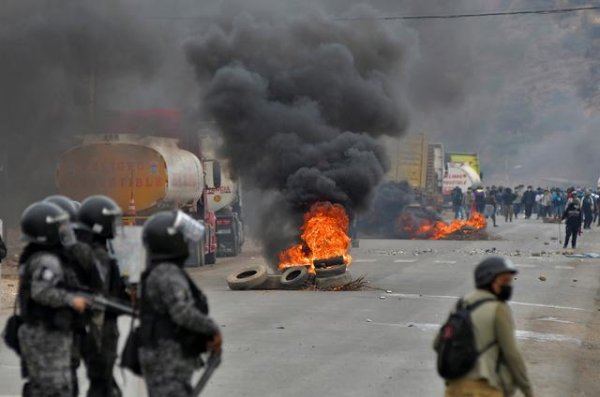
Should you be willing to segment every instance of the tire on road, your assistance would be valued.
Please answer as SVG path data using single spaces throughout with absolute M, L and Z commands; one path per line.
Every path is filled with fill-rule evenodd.
M 344 274 L 345 273 L 347 269 L 346 265 L 339 265 L 330 267 L 322 268 L 317 268 L 315 269 L 317 278 L 325 278 L 332 277 Z
M 278 275 L 269 274 L 265 282 L 259 286 L 254 289 L 271 290 L 275 290 L 280 289 L 282 288 L 281 281 L 281 275 L 277 274 Z
M 291 267 L 285 270 L 281 276 L 280 281 L 282 288 L 289 289 L 298 289 L 303 287 L 306 283 L 309 277 L 308 271 L 307 267 L 303 266 L 299 266 L 295 267 Z
M 235 290 L 245 290 L 257 288 L 267 280 L 267 268 L 263 265 L 258 265 L 245 268 L 238 272 L 231 274 L 227 277 L 227 282 L 230 289 Z
M 330 289 L 340 287 L 351 282 L 352 278 L 350 272 L 345 272 L 344 274 L 336 276 L 324 278 L 316 278 L 316 287 L 319 289 Z

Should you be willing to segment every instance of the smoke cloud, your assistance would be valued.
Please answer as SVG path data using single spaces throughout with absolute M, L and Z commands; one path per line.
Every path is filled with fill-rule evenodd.
M 268 258 L 272 259 L 297 238 L 302 214 L 316 201 L 330 201 L 343 204 L 350 213 L 367 208 L 374 188 L 379 184 L 388 168 L 385 150 L 374 138 L 386 134 L 400 134 L 407 128 L 407 121 L 398 85 L 404 59 L 403 35 L 376 21 L 353 25 L 334 20 L 318 11 L 313 10 L 296 16 L 285 13 L 272 13 L 259 17 L 245 12 L 213 23 L 207 31 L 188 43 L 185 50 L 201 85 L 206 86 L 202 99 L 205 111 L 217 122 L 224 139 L 223 153 L 244 182 L 265 192 L 266 200 L 262 225 L 258 232 Z M 352 12 L 372 16 L 374 11 L 360 6 Z

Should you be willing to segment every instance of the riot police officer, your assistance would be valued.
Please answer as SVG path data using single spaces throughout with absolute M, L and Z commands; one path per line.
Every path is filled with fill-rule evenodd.
M 207 351 L 220 352 L 222 339 L 218 326 L 208 315 L 208 304 L 205 296 L 182 268 L 189 253 L 188 243 L 201 241 L 205 227 L 180 211 L 159 213 L 150 218 L 143 227 L 143 240 L 148 256 L 147 268 L 142 275 L 140 307 L 141 322 L 140 327 L 140 347 L 139 356 L 142 371 L 150 397 L 179 397 L 192 396 L 190 383 L 193 372 L 200 362 L 200 354 Z
M 74 324 L 79 314 L 85 310 L 88 303 L 86 299 L 75 295 L 72 291 L 78 287 L 77 278 L 64 253 L 63 244 L 70 245 L 75 239 L 73 231 L 70 226 L 68 214 L 53 203 L 40 202 L 32 205 L 26 209 L 22 216 L 21 227 L 24 238 L 28 243 L 20 258 L 19 272 L 20 280 L 18 300 L 24 324 L 18 329 L 18 335 L 25 373 L 28 379 L 23 391 L 23 396 L 39 396 L 72 397 L 71 351 Z
M 94 264 L 91 249 L 87 244 L 76 241 L 72 241 L 64 250 L 65 258 L 69 263 L 77 278 L 78 287 L 89 289 L 98 284 L 99 276 Z M 73 338 L 73 343 L 71 351 L 71 370 L 72 388 L 73 396 L 77 397 L 79 394 L 79 386 L 77 376 L 77 370 L 81 361 L 81 343 L 85 340 L 86 334 L 86 328 L 89 322 L 89 312 L 77 318 L 74 323 Z M 61 195 L 54 195 L 46 198 L 43 202 L 48 202 L 56 205 L 68 214 L 70 223 L 76 228 L 77 208 L 73 201 L 66 197 Z
M 78 239 L 91 247 L 91 257 L 85 258 L 85 252 L 80 252 L 79 262 L 95 263 L 100 282 L 92 283 L 92 292 L 117 300 L 129 300 L 117 263 L 109 251 L 110 242 L 116 235 L 122 214 L 120 207 L 111 199 L 105 196 L 92 196 L 83 201 L 77 213 L 78 226 L 77 231 Z M 90 326 L 82 347 L 82 352 L 90 382 L 90 387 L 87 393 L 87 397 L 116 397 L 121 396 L 121 392 L 113 376 L 113 370 L 117 357 L 117 346 L 119 335 L 117 320 L 117 314 L 107 311 L 94 310 Z

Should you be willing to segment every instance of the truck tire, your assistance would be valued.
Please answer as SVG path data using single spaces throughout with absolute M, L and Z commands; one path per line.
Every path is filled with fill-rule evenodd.
M 282 288 L 289 289 L 297 289 L 301 288 L 305 285 L 309 278 L 308 269 L 304 266 L 298 266 L 296 267 L 291 267 L 285 270 L 281 276 L 281 284 Z
M 227 277 L 227 282 L 230 289 L 235 290 L 243 290 L 254 289 L 260 286 L 267 281 L 267 268 L 263 265 L 258 265 L 245 268 L 238 272 L 232 274 Z
M 205 264 L 211 264 L 211 265 L 216 263 L 216 254 L 215 252 L 211 252 L 213 253 L 205 254 Z
M 332 277 L 322 278 L 316 278 L 316 288 L 326 290 L 342 286 L 351 282 L 352 278 L 350 272 L 345 272 L 344 274 Z
M 317 268 L 315 269 L 317 278 L 325 278 L 332 277 L 344 274 L 347 270 L 347 266 L 345 265 L 339 265 L 330 267 L 322 268 Z

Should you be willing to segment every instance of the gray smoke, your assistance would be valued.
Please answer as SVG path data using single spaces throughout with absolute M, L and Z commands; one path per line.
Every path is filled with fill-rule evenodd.
M 223 152 L 245 183 L 264 191 L 263 220 L 259 233 L 267 258 L 272 259 L 298 237 L 302 215 L 315 201 L 330 201 L 343 204 L 350 213 L 367 208 L 373 189 L 379 184 L 388 167 L 384 150 L 374 138 L 386 134 L 401 134 L 406 128 L 407 122 L 398 88 L 404 54 L 403 36 L 386 25 L 373 21 L 355 25 L 333 20 L 320 12 L 314 10 L 293 15 L 286 13 L 224 15 L 203 34 L 188 43 L 187 54 L 201 85 L 206 86 L 202 99 L 205 111 L 217 122 L 224 139 Z M 352 12 L 372 16 L 371 9 L 360 7 Z
M 148 77 L 152 71 L 153 60 L 152 43 L 146 41 L 144 32 L 132 18 L 131 10 L 121 5 L 119 1 L 109 0 L 100 2 L 63 0 L 57 1 L 9 0 L 2 3 L 2 22 L 0 26 L 0 52 L 3 60 L 0 64 L 0 123 L 2 130 L 2 147 L 0 154 L 1 171 L 0 192 L 3 215 L 14 221 L 22 209 L 32 201 L 54 191 L 54 172 L 60 153 L 76 143 L 75 136 L 90 133 L 93 129 L 90 108 L 90 78 L 95 75 L 98 89 L 97 100 L 102 100 L 107 93 L 101 90 L 108 82 L 128 76 Z

